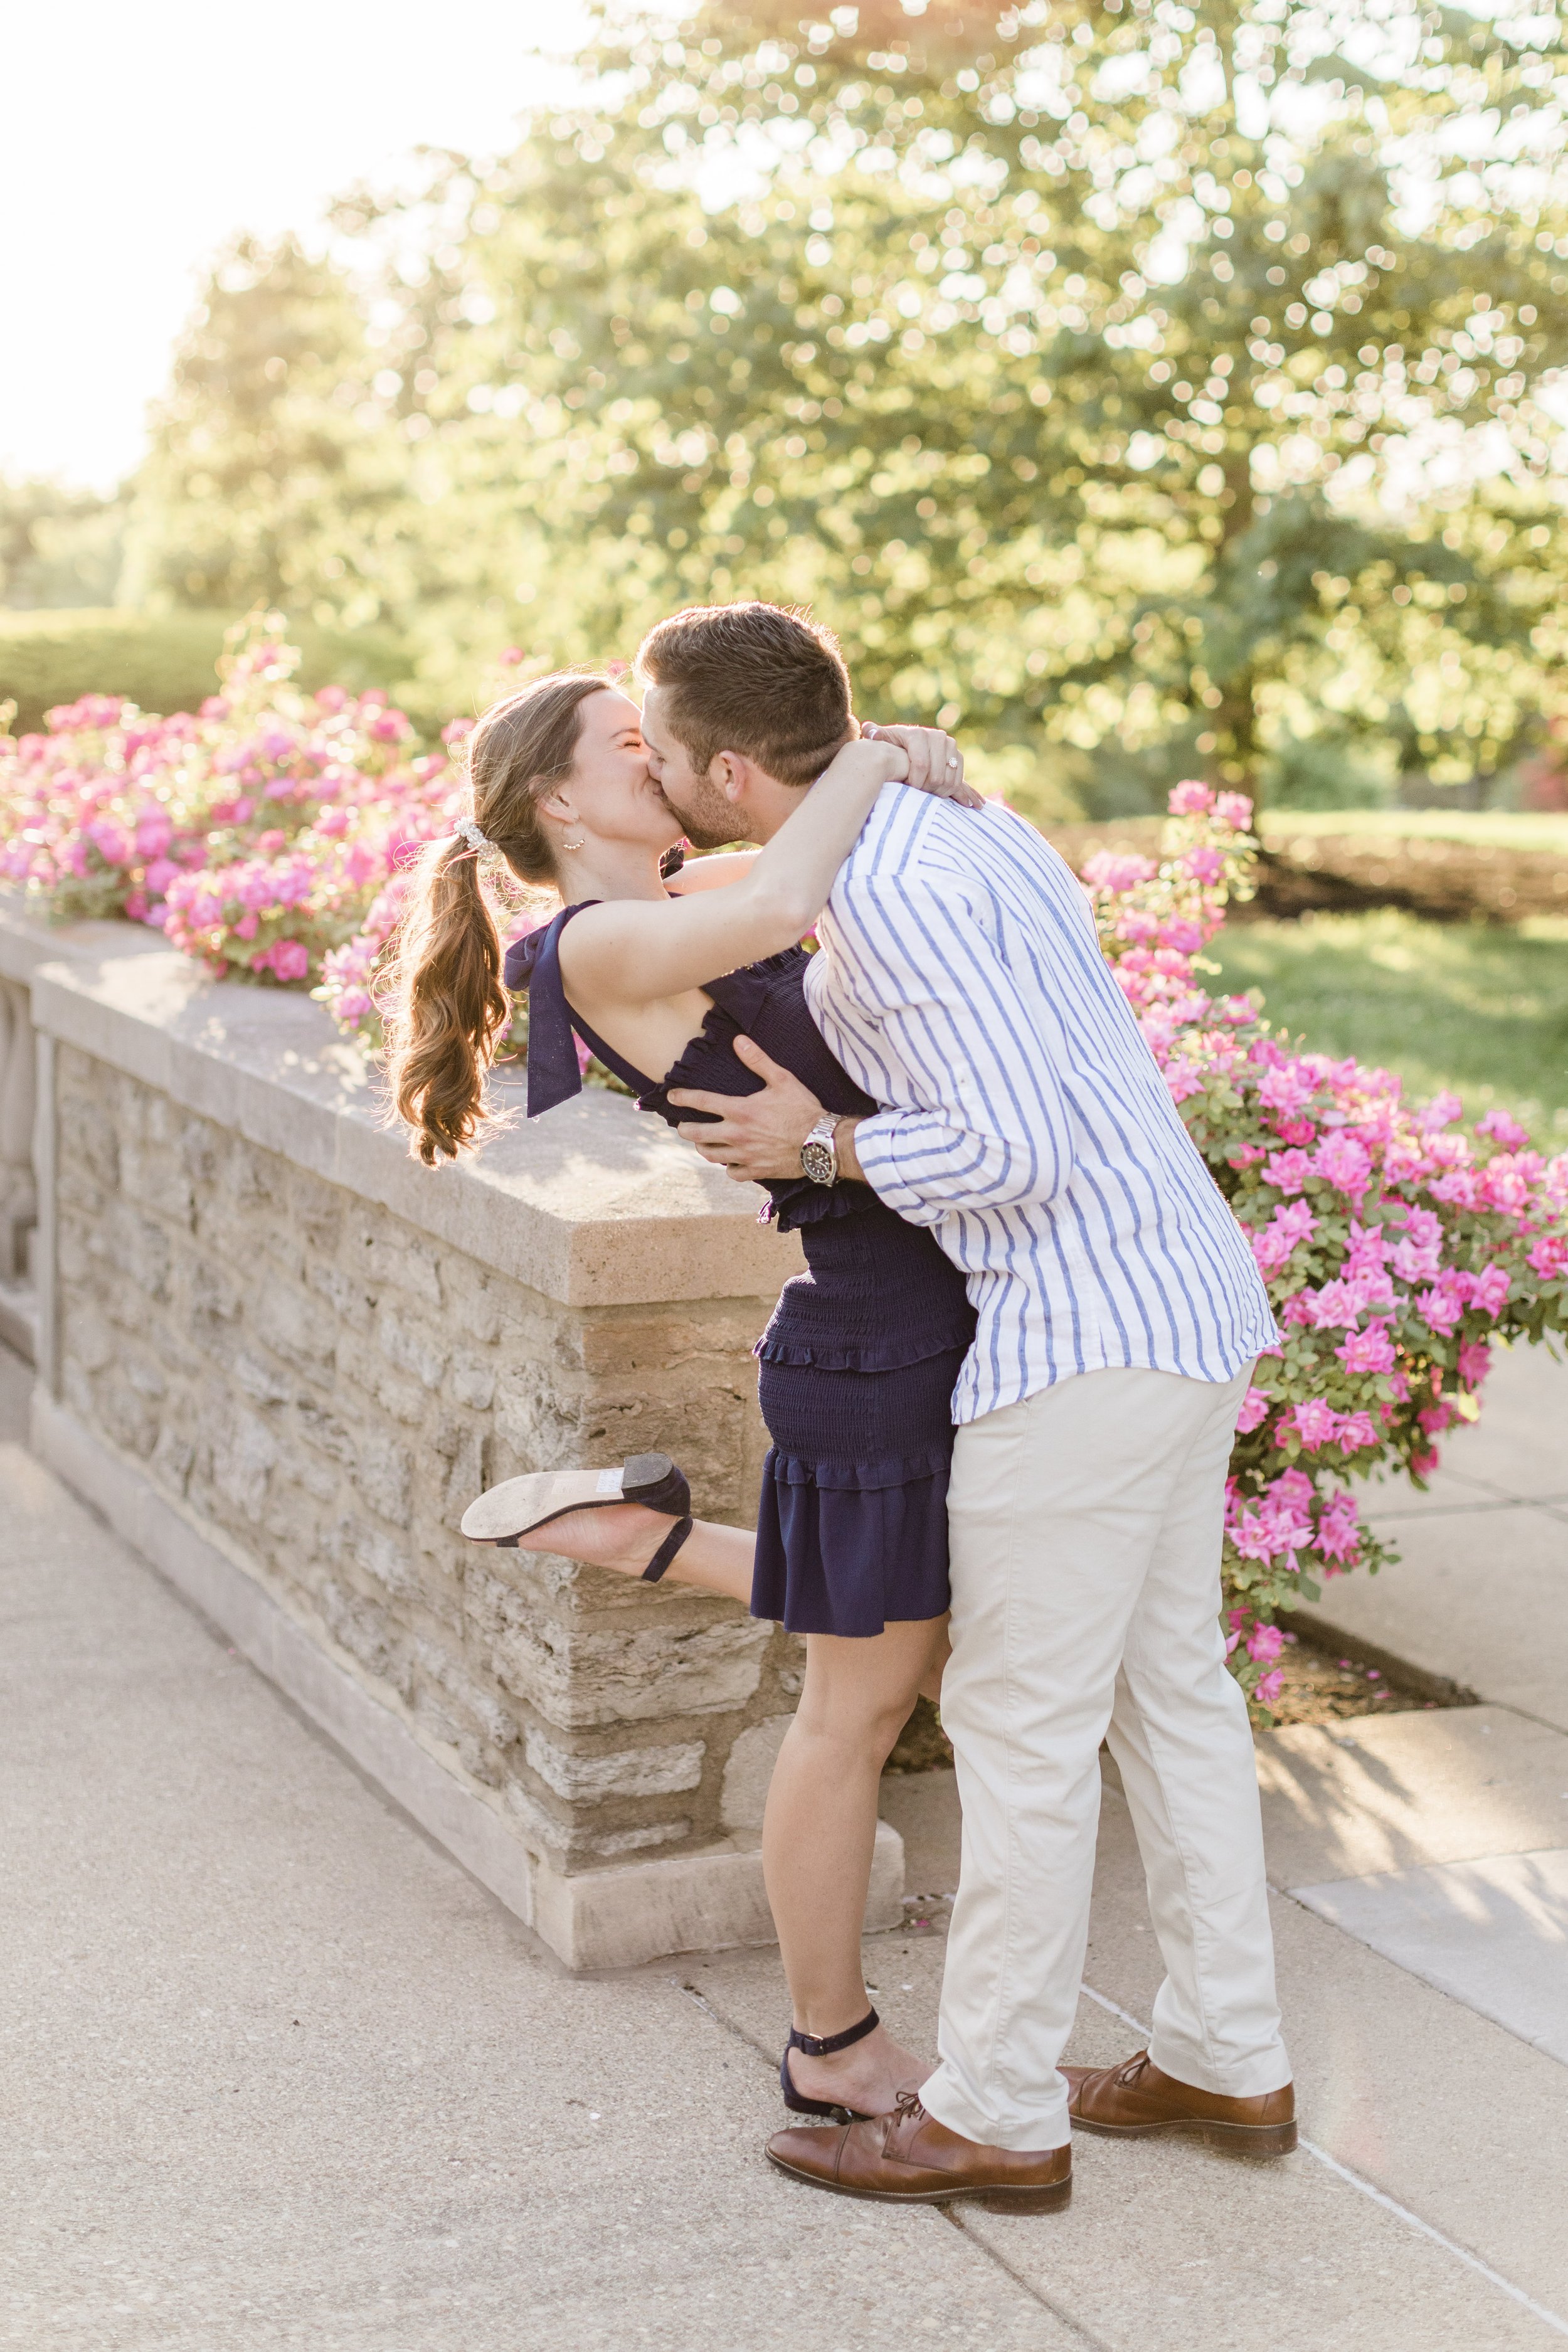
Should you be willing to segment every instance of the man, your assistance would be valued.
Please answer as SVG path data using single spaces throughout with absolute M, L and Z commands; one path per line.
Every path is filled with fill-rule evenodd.
M 1037 2184 L 1043 2204 L 1068 2177 L 1069 2122 L 1111 2133 L 1188 2132 L 1267 2156 L 1295 2145 L 1293 2096 L 1279 2031 L 1252 1747 L 1245 1700 L 1226 1667 L 1217 1603 L 1225 1476 L 1253 1360 L 1278 1334 L 1247 1244 L 1185 1130 L 1100 950 L 1084 894 L 1062 860 L 1026 822 L 995 806 L 977 814 L 888 789 L 836 882 L 807 982 L 810 1010 L 834 1052 L 882 1108 L 832 1130 L 838 1174 L 861 1178 L 905 1218 L 928 1225 L 966 1275 L 979 1328 L 952 1401 L 957 1430 L 950 1501 L 952 1654 L 942 1692 L 963 1810 L 963 1864 L 944 1976 L 937 2071 L 895 2116 L 774 2136 L 768 2152 L 783 2168 L 826 2189 L 907 2200 Z M 697 843 L 769 839 L 797 801 L 749 754 L 749 713 L 789 697 L 827 753 L 852 728 L 847 678 L 831 639 L 799 617 L 757 604 L 683 613 L 654 629 L 639 653 L 646 737 L 666 796 Z M 1148 2053 L 1113 2070 L 1058 2069 L 1076 2011 L 1095 1849 L 1102 1736 L 1118 1761 L 1138 1837 L 1165 1969 Z M 749 1048 L 768 1086 L 750 1097 L 685 1097 L 721 1120 L 688 1130 L 697 1147 L 740 1179 L 796 1172 L 820 1108 L 799 1084 Z

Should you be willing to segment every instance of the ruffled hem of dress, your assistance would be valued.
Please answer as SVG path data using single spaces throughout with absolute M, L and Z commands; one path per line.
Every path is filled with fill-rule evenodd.
M 922 1333 L 917 1338 L 823 1346 L 805 1340 L 773 1339 L 766 1331 L 752 1348 L 752 1354 L 762 1362 L 817 1370 L 874 1373 L 900 1370 L 945 1354 L 966 1352 L 973 1338 L 973 1326 L 956 1327 L 950 1335 Z
M 814 1486 L 820 1491 L 868 1493 L 914 1485 L 938 1475 L 946 1477 L 951 1468 L 952 1448 L 950 1440 L 910 1454 L 854 1462 L 802 1458 L 771 1448 L 763 1465 L 763 1481 L 787 1486 Z
M 836 1465 L 794 1464 L 805 1477 L 764 1479 L 760 1504 L 751 1613 L 797 1633 L 875 1639 L 889 1622 L 929 1621 L 944 1613 L 950 1605 L 947 1529 L 948 1449 L 942 1447 L 930 1470 L 876 1486 L 844 1487 L 828 1483 Z
M 831 1186 L 819 1185 L 804 1177 L 765 1183 L 773 1205 L 773 1221 L 780 1232 L 786 1233 L 864 1213 L 878 1203 L 871 1187 L 849 1179 Z

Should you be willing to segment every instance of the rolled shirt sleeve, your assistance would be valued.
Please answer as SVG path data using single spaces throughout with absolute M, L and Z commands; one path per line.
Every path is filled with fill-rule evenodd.
M 1029 970 L 1021 974 L 1003 963 L 982 906 L 957 904 L 921 880 L 876 874 L 845 880 L 834 937 L 840 982 L 832 1013 L 855 1033 L 862 1061 L 880 1066 L 887 1082 L 865 1081 L 879 1098 L 906 1105 L 879 1111 L 857 1124 L 854 1146 L 866 1179 L 887 1205 L 910 1222 L 934 1226 L 951 1213 L 1047 1205 L 1065 1189 L 1073 1169 L 1072 1127 L 1055 1064 L 1063 1047 L 1059 1023 Z

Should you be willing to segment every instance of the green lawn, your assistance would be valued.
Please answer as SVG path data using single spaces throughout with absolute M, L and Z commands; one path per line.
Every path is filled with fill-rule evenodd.
M 1297 811 L 1288 808 L 1265 808 L 1259 820 L 1262 837 L 1270 844 L 1295 836 L 1362 835 L 1382 838 L 1428 838 L 1568 856 L 1568 814 L 1547 813 L 1479 812 L 1389 809 L 1376 810 Z
M 1568 920 L 1542 918 L 1516 928 L 1431 923 L 1395 909 L 1363 914 L 1310 916 L 1300 921 L 1246 923 L 1222 932 L 1208 952 L 1224 969 L 1216 991 L 1262 990 L 1267 1018 L 1315 1049 L 1396 1070 L 1416 1098 L 1447 1087 L 1461 1097 L 1469 1119 L 1501 1103 L 1530 1127 L 1542 1147 L 1560 1150 L 1568 1139 Z

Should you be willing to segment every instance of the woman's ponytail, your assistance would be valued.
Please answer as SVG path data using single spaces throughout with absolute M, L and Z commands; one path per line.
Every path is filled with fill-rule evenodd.
M 414 1131 L 411 1146 L 428 1167 L 470 1144 L 486 1112 L 485 1078 L 500 1039 L 510 1024 L 510 1006 L 500 980 L 501 947 L 495 919 L 479 883 L 478 856 L 456 837 L 426 845 L 415 870 L 382 1000 L 387 1043 L 387 1086 L 397 1112 Z
M 429 1167 L 471 1145 L 487 1116 L 486 1077 L 510 1020 L 510 1003 L 501 982 L 501 943 L 491 905 L 480 880 L 479 855 L 458 835 L 426 845 L 412 873 L 404 912 L 376 993 L 386 1037 L 386 1087 L 394 1110 L 412 1129 L 411 1149 Z M 536 803 L 572 772 L 585 699 L 613 684 L 596 674 L 563 673 L 538 679 L 485 711 L 467 742 L 474 824 L 520 882 L 549 885 L 556 879 L 552 845 Z

